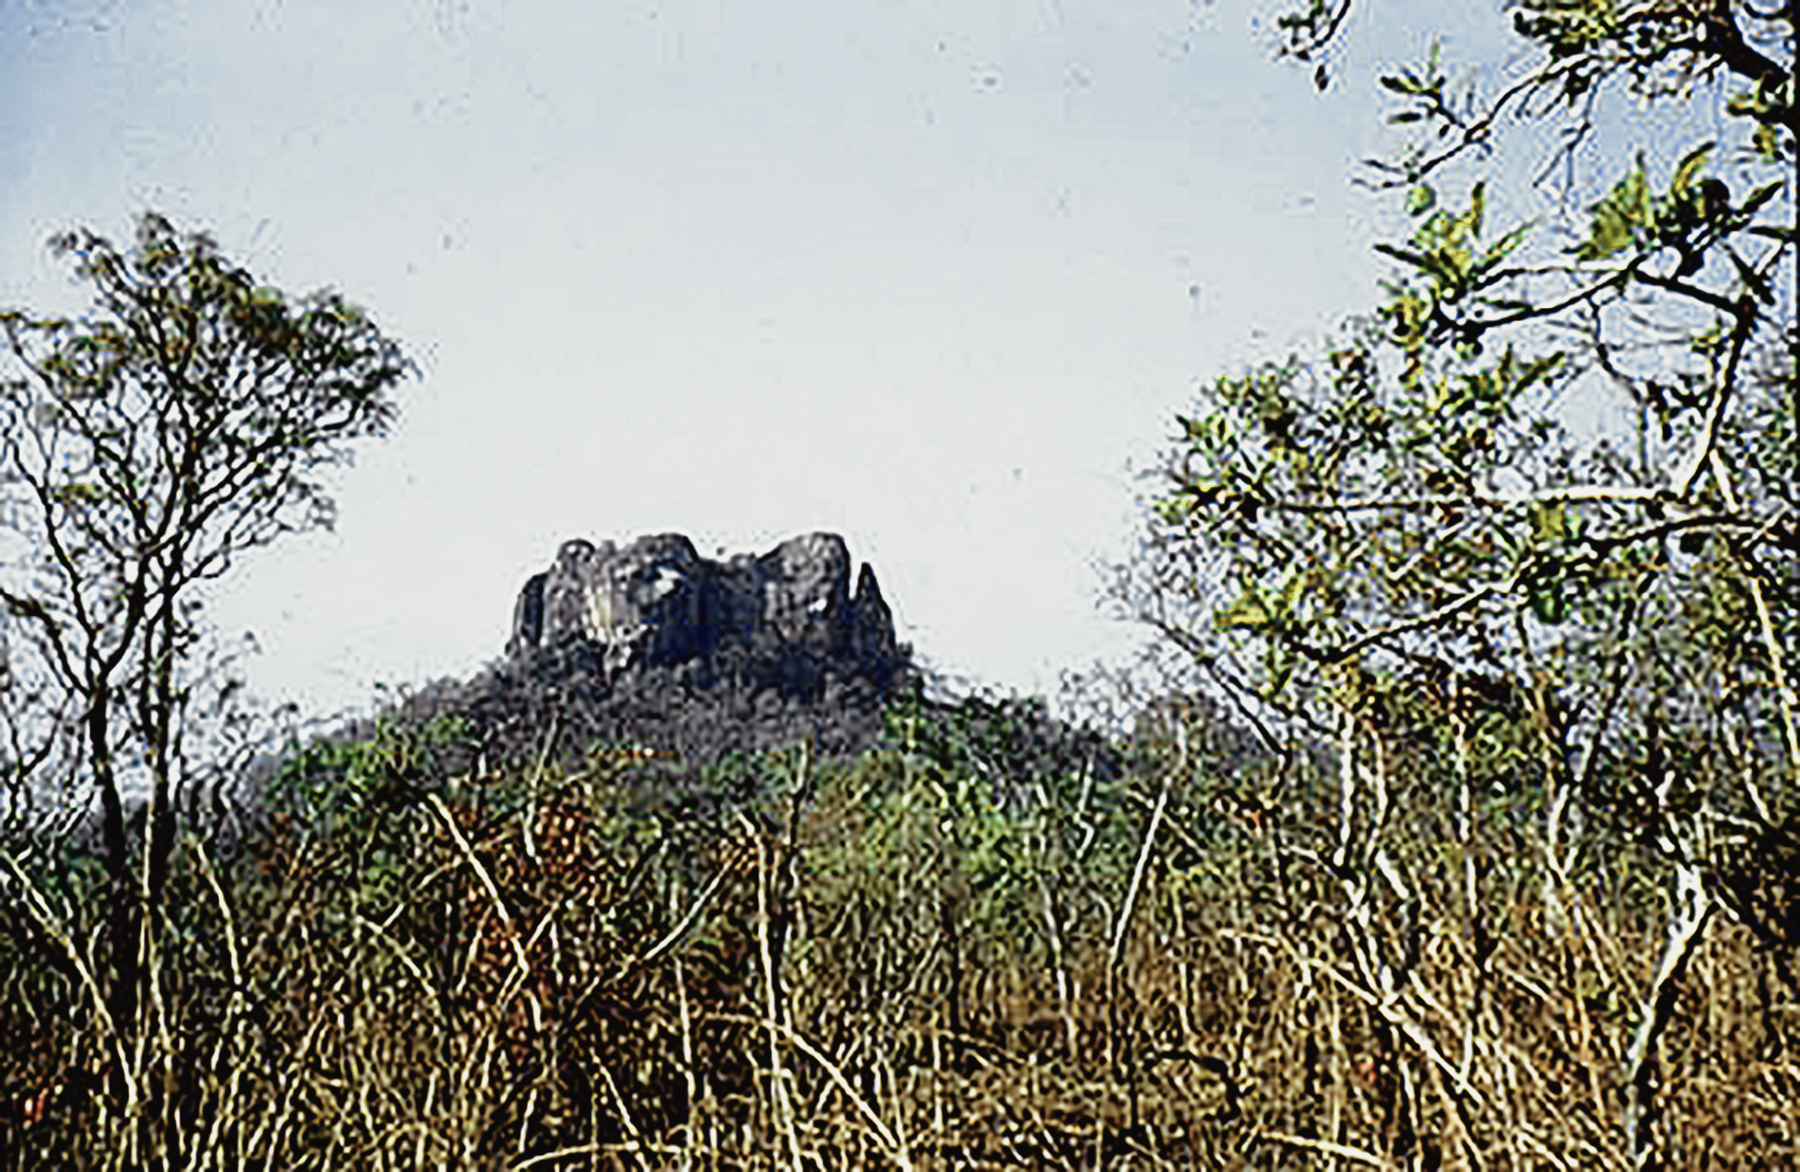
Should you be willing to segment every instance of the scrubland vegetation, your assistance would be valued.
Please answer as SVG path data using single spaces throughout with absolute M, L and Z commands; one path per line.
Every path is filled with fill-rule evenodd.
M 246 772 L 257 738 L 207 652 L 203 588 L 252 548 L 330 520 L 325 474 L 360 440 L 385 433 L 408 363 L 366 314 L 329 293 L 293 302 L 151 214 L 130 251 L 83 232 L 56 240 L 96 299 L 79 321 L 0 313 L 20 377 L 0 384 L 6 563 L 0 608 L 0 1169 L 484 1168 L 1786 1168 L 1800 1166 L 1800 494 L 1796 490 L 1793 5 L 1527 0 L 1512 12 L 1521 55 L 1489 74 L 1455 74 L 1437 52 L 1381 78 L 1406 141 L 1360 177 L 1397 200 L 1384 300 L 1312 352 L 1225 375 L 1199 392 L 1147 497 L 1141 546 L 1112 589 L 1173 667 L 1101 731 L 1059 722 L 1036 703 L 888 695 L 877 747 L 822 760 L 811 743 L 679 762 L 632 740 L 556 754 L 554 687 L 542 752 L 497 751 L 453 704 L 397 707 L 352 737 L 291 743 Z M 1273 23 L 1277 48 L 1329 88 L 1349 0 L 1314 0 Z M 1718 138 L 1692 142 L 1691 109 L 1710 109 Z
M 467 1167 L 1596 1167 L 1628 1164 L 1620 1112 L 1644 1013 L 1663 1015 L 1648 1066 L 1659 1151 L 1670 1166 L 1783 1167 L 1799 1156 L 1793 942 L 1768 938 L 1747 916 L 1709 916 L 1663 1006 L 1644 1006 L 1664 950 L 1669 864 L 1627 837 L 1576 834 L 1564 874 L 1551 867 L 1530 714 L 1466 695 L 1382 713 L 1382 748 L 1350 785 L 1329 756 L 1283 765 L 1219 743 L 1215 715 L 1172 705 L 1147 718 L 1123 762 L 1096 741 L 1060 740 L 1024 706 L 896 704 L 888 748 L 822 768 L 798 749 L 759 761 L 732 807 L 701 818 L 669 799 L 665 764 L 622 749 L 597 750 L 585 770 L 522 767 L 491 778 L 434 776 L 429 749 L 457 730 L 385 727 L 372 740 L 291 757 L 276 782 L 266 826 L 231 858 L 183 835 L 136 1022 L 119 1029 L 92 981 L 100 874 L 45 854 L 10 875 L 3 952 L 3 1144 L 9 1167 L 380 1168 Z M 1739 877 L 1751 884 L 1793 875 L 1792 838 L 1772 835 Z M 1794 893 L 1745 888 L 1745 911 L 1767 910 Z

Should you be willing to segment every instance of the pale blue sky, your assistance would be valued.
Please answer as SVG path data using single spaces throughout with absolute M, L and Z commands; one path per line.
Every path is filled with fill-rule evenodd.
M 295 541 L 251 560 L 214 612 L 228 633 L 254 629 L 265 652 L 250 667 L 259 690 L 332 707 L 367 702 L 371 684 L 467 673 L 502 650 L 516 590 L 568 538 L 687 532 L 704 552 L 758 550 L 804 530 L 837 530 L 877 571 L 907 639 L 939 669 L 1006 689 L 1054 690 L 1058 671 L 1122 649 L 1129 634 L 1098 616 L 1092 560 L 1120 556 L 1132 533 L 1130 461 L 1150 463 L 1195 380 L 1288 345 L 1372 301 L 1371 202 L 1345 184 L 1352 160 L 1380 146 L 1373 63 L 1418 53 L 1426 24 L 1470 18 L 1467 4 L 1388 4 L 1361 20 L 1337 58 L 1338 85 L 1319 96 L 1303 71 L 1267 59 L 1250 2 L 1032 2 L 505 3 L 0 2 L 0 303 L 75 309 L 77 292 L 41 246 L 51 232 L 80 223 L 122 240 L 144 206 L 214 232 L 227 253 L 291 292 L 334 285 L 409 344 L 421 367 L 394 440 L 366 450 L 341 483 L 338 533 Z M 1478 11 L 1498 31 L 1498 4 Z

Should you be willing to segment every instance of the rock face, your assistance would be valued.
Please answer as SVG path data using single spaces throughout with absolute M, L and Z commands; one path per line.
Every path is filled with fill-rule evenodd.
M 415 717 L 454 711 L 470 720 L 489 759 L 536 759 L 548 751 L 575 762 L 591 745 L 623 743 L 671 750 L 696 769 L 732 753 L 810 742 L 821 757 L 853 754 L 877 742 L 884 728 L 883 707 L 896 688 L 916 676 L 908 648 L 896 641 L 892 617 L 870 567 L 862 566 L 851 592 L 852 561 L 841 537 L 819 533 L 790 539 L 763 555 L 741 555 L 722 561 L 704 559 L 682 535 L 647 536 L 623 545 L 565 541 L 549 569 L 530 578 L 519 594 L 505 657 L 466 683 L 447 682 L 410 701 Z
M 541 675 L 584 675 L 607 688 L 627 678 L 652 673 L 704 688 L 720 680 L 797 695 L 815 694 L 828 680 L 859 679 L 884 689 L 909 659 L 895 639 L 892 617 L 869 565 L 862 565 L 853 595 L 850 589 L 851 558 L 843 540 L 835 534 L 816 533 L 790 539 L 762 556 L 739 555 L 723 562 L 701 558 L 687 538 L 676 533 L 642 537 L 624 546 L 575 540 L 563 543 L 551 568 L 529 579 L 518 597 L 507 653 L 508 664 Z

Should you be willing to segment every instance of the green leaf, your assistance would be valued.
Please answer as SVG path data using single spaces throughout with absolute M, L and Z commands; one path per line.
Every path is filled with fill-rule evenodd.
M 1286 615 L 1293 612 L 1307 584 L 1307 575 L 1296 572 L 1290 575 L 1281 592 L 1279 603 L 1279 613 Z
M 1567 531 L 1565 505 L 1559 501 L 1533 503 L 1527 510 L 1534 541 L 1540 544 L 1560 544 L 1565 538 Z
M 1679 197 L 1687 192 L 1695 176 L 1703 166 L 1709 154 L 1716 146 L 1716 142 L 1707 142 L 1689 152 L 1678 164 L 1671 183 L 1671 194 Z
M 1253 631 L 1267 629 L 1274 617 L 1269 608 L 1253 584 L 1246 582 L 1239 598 L 1215 614 L 1214 623 L 1216 630 L 1228 630 L 1237 629 Z
M 1432 187 L 1421 182 L 1409 190 L 1406 201 L 1406 210 L 1409 215 L 1419 215 L 1432 209 L 1436 203 L 1436 193 Z
M 1518 377 L 1512 391 L 1515 395 L 1523 392 L 1563 366 L 1567 357 L 1566 352 L 1557 351 L 1543 357 L 1532 360 Z M 1510 361 L 1511 353 L 1509 348 L 1508 358 Z
M 1177 526 L 1184 524 L 1192 514 L 1196 503 L 1192 498 L 1180 496 L 1160 499 L 1155 502 L 1153 507 L 1159 519 L 1166 525 Z
M 1617 183 L 1610 193 L 1592 208 L 1593 217 L 1589 240 L 1579 247 L 1576 253 L 1577 260 L 1596 260 L 1614 255 L 1635 243 L 1637 230 L 1650 226 L 1655 221 L 1641 157 L 1638 166 Z
M 1529 589 L 1529 604 L 1534 614 L 1541 622 L 1552 625 L 1560 624 L 1567 619 L 1568 607 L 1561 577 L 1555 576 L 1532 584 Z
M 1291 657 L 1280 657 L 1276 652 L 1278 648 L 1271 648 L 1271 672 L 1269 681 L 1262 693 L 1265 699 L 1273 700 L 1283 691 L 1297 664 Z
M 1780 134 L 1772 124 L 1758 125 L 1752 136 L 1752 145 L 1764 163 L 1775 163 L 1779 156 Z
M 1473 275 L 1478 279 L 1484 276 L 1515 251 L 1526 238 L 1535 225 L 1529 222 L 1520 225 L 1508 233 L 1493 245 L 1474 268 Z

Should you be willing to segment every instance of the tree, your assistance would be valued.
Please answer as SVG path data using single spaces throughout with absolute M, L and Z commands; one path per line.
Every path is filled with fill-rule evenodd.
M 1398 264 L 1374 313 L 1351 321 L 1323 351 L 1217 379 L 1180 423 L 1139 561 L 1124 578 L 1123 597 L 1252 714 L 1296 762 L 1331 744 L 1340 814 L 1336 831 L 1297 853 L 1341 891 L 1346 959 L 1383 1013 L 1406 991 L 1424 871 L 1459 853 L 1467 866 L 1452 914 L 1479 940 L 1485 903 L 1474 838 L 1494 795 L 1531 813 L 1550 929 L 1583 935 L 1577 880 L 1613 873 L 1633 850 L 1659 866 L 1667 894 L 1660 956 L 1621 1043 L 1624 1149 L 1633 1164 L 1654 1162 L 1655 1056 L 1690 956 L 1719 907 L 1787 955 L 1800 943 L 1800 747 L 1794 687 L 1800 636 L 1794 288 L 1794 8 L 1712 0 L 1529 0 L 1513 5 L 1513 30 L 1530 52 L 1486 86 L 1456 82 L 1434 46 L 1424 62 L 1380 78 L 1406 141 L 1392 157 L 1369 161 L 1360 181 L 1397 198 L 1409 237 L 1376 246 Z M 1277 22 L 1279 53 L 1324 68 L 1352 13 L 1348 0 L 1319 0 Z M 1398 803 L 1392 787 L 1409 737 L 1434 751 L 1412 759 L 1419 776 L 1439 780 L 1434 819 Z M 1385 898 L 1401 926 L 1386 940 L 1367 912 Z M 1721 134 L 1703 139 L 1683 114 L 1713 112 Z M 1465 1113 L 1476 1097 L 1455 1085 L 1446 1094 Z M 1429 1053 L 1428 1030 L 1394 1025 Z
M 0 616 L 13 636 L 4 707 L 9 743 L 0 762 L 14 809 L 27 811 L 24 829 L 42 838 L 47 826 L 31 809 L 48 790 L 99 804 L 100 848 L 109 889 L 109 958 L 87 971 L 112 974 L 104 1006 L 121 1037 L 133 1028 L 145 941 L 153 936 L 175 841 L 181 792 L 207 764 L 194 749 L 204 680 L 202 589 L 231 570 L 240 555 L 289 533 L 330 525 L 334 513 L 324 474 L 349 458 L 351 441 L 385 434 L 395 414 L 392 390 L 411 369 L 400 348 L 362 311 L 331 291 L 293 300 L 228 261 L 206 233 L 181 234 L 160 215 L 146 213 L 128 251 L 86 230 L 59 235 L 49 245 L 93 291 L 92 309 L 81 318 L 41 318 L 16 309 L 0 315 L 19 376 L 0 385 L 0 497 L 13 549 L 0 585 Z

